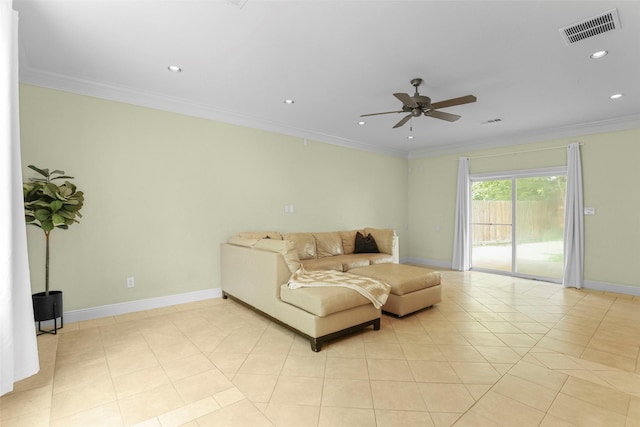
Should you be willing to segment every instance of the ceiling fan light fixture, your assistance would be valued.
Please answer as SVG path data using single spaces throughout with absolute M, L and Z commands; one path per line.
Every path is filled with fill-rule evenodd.
M 608 54 L 608 51 L 604 50 L 603 50 L 592 53 L 590 56 L 590 58 L 594 59 L 598 59 L 602 58 Z

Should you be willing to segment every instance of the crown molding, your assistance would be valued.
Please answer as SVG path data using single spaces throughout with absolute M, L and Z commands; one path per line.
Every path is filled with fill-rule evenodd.
M 425 149 L 417 150 L 410 152 L 408 158 L 412 159 L 424 157 L 431 157 L 480 150 L 504 147 L 557 139 L 568 138 L 574 138 L 585 135 L 617 131 L 640 128 L 640 114 L 619 118 L 585 123 L 569 126 L 555 128 L 537 132 L 533 132 L 526 134 L 514 134 L 497 138 L 493 138 L 452 145 L 443 145 Z
M 383 155 L 407 159 L 408 153 L 403 150 L 376 147 L 357 141 L 337 136 L 294 127 L 279 123 L 216 108 L 210 105 L 197 103 L 156 93 L 140 91 L 135 89 L 69 77 L 55 73 L 43 72 L 21 64 L 20 71 L 20 82 L 37 86 L 129 104 L 175 113 L 251 128 L 297 137 L 305 140 L 310 140 Z

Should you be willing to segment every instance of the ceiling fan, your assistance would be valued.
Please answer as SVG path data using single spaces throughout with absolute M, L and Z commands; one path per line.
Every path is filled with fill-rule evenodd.
M 418 117 L 423 115 L 451 122 L 458 120 L 461 116 L 437 110 L 439 109 L 464 104 L 476 102 L 477 98 L 471 95 L 446 100 L 434 103 L 431 103 L 431 98 L 418 94 L 418 87 L 424 81 L 420 78 L 411 79 L 411 83 L 415 88 L 415 94 L 412 96 L 406 93 L 394 93 L 393 95 L 403 103 L 402 110 L 377 113 L 364 114 L 359 117 L 396 113 L 409 113 L 398 122 L 393 128 L 398 128 L 402 126 L 413 117 Z

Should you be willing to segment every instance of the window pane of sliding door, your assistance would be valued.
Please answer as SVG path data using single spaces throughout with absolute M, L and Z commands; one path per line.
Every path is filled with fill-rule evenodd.
M 563 247 L 564 205 L 566 181 L 566 176 L 541 176 L 543 177 L 520 178 L 516 179 L 516 255 L 515 272 L 526 275 L 554 278 L 563 278 Z
M 471 222 L 472 252 L 471 256 L 472 268 L 512 272 L 512 179 L 508 180 L 496 180 L 478 181 L 472 183 L 472 217 Z

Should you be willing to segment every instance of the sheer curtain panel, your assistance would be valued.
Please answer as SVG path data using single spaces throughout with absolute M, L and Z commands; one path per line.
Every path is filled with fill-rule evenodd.
M 453 252 L 452 261 L 452 269 L 456 270 L 465 271 L 469 270 L 470 266 L 470 240 L 469 227 L 470 205 L 469 157 L 461 157 L 459 161 L 458 169 L 457 198 L 455 216 Z
M 26 239 L 26 226 L 24 218 L 21 163 L 19 138 L 18 93 L 18 13 L 14 11 L 10 0 L 0 0 L 0 190 L 0 255 L 0 396 L 13 390 L 14 383 L 38 372 L 39 364 L 32 305 Z
M 579 143 L 572 143 L 568 145 L 567 157 L 567 175 L 565 209 L 564 240 L 564 270 L 563 285 L 566 287 L 572 287 L 581 288 L 583 280 L 584 244 L 584 210 L 582 180 L 580 145 Z

